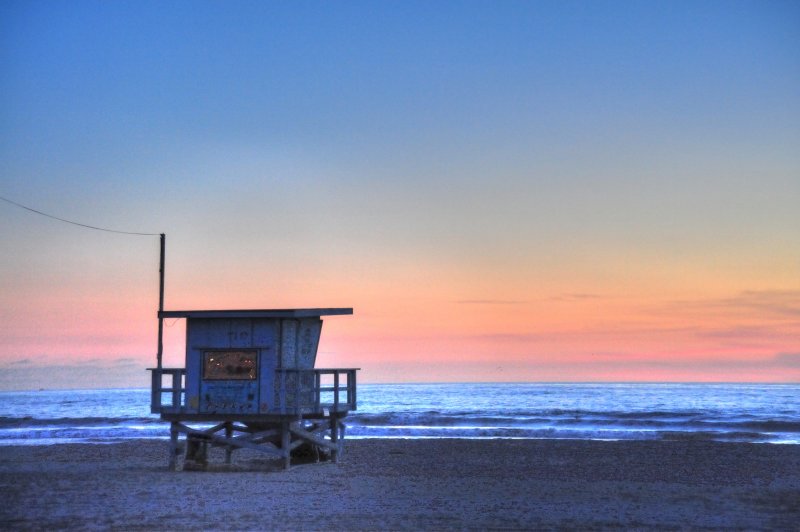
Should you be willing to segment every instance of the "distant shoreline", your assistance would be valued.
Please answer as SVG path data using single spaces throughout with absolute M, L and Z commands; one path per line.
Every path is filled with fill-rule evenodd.
M 242 529 L 507 528 L 698 528 L 792 529 L 800 519 L 800 446 L 696 441 L 640 441 L 608 442 L 578 440 L 348 439 L 342 463 L 301 464 L 284 473 L 274 461 L 252 453 L 235 456 L 234 465 L 226 472 L 167 472 L 165 441 L 135 440 L 109 445 L 67 444 L 52 446 L 9 446 L 0 448 L 0 490 L 8 501 L 0 507 L 0 527 L 13 529 L 48 528 Z
M 438 385 L 645 385 L 689 385 L 710 386 L 721 385 L 796 386 L 800 385 L 800 381 L 783 382 L 769 381 L 442 381 L 420 382 L 370 382 L 359 382 L 359 386 L 415 386 Z M 150 390 L 150 386 L 142 385 L 141 386 L 94 388 L 44 388 L 40 387 L 13 389 L 0 389 L 0 394 L 5 393 L 61 392 L 88 392 L 102 390 Z
M 358 396 L 358 408 L 345 419 L 348 438 L 510 438 L 558 440 L 626 441 L 637 440 L 659 441 L 692 440 L 800 444 L 800 385 L 627 385 L 457 384 L 453 385 L 363 385 Z M 169 433 L 166 423 L 150 412 L 151 393 L 149 389 L 76 391 L 8 392 L 2 394 L 0 417 L 0 445 L 67 443 L 124 441 L 130 439 L 165 438 Z
M 546 442 L 585 442 L 608 443 L 631 443 L 636 442 L 670 444 L 679 444 L 687 442 L 701 442 L 725 444 L 777 446 L 800 447 L 800 442 L 746 441 L 720 441 L 704 438 L 643 439 L 580 438 L 564 438 L 492 436 L 359 436 L 348 436 L 347 442 L 357 442 L 434 441 L 513 442 L 517 441 Z M 0 449 L 66 446 L 96 446 L 123 445 L 133 443 L 146 443 L 165 444 L 169 439 L 169 434 L 145 438 L 122 438 L 115 440 L 91 441 L 69 441 L 53 440 L 45 444 L 43 439 L 29 444 L 0 442 Z

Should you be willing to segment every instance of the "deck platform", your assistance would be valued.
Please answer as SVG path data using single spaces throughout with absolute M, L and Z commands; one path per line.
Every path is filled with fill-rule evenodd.
M 285 469 L 291 468 L 293 456 L 317 462 L 323 460 L 338 461 L 342 452 L 346 426 L 343 421 L 349 412 L 356 409 L 356 368 L 328 369 L 322 368 L 277 370 L 277 401 L 269 411 L 261 413 L 231 413 L 197 412 L 185 406 L 185 368 L 150 368 L 152 375 L 152 411 L 170 424 L 169 470 L 177 470 L 183 454 L 183 469 L 204 470 L 209 466 L 209 447 L 219 447 L 225 449 L 225 463 L 230 465 L 233 451 L 247 448 L 281 460 Z M 181 434 L 185 439 L 185 445 L 181 445 Z

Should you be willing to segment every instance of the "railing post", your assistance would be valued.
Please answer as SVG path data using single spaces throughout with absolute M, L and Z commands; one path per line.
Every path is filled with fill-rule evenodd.
M 151 413 L 160 413 L 161 409 L 161 369 L 155 368 L 151 370 Z
M 346 373 L 347 377 L 346 400 L 347 400 L 348 408 L 352 405 L 352 381 L 351 372 L 348 370 Z
M 339 374 L 338 370 L 333 372 L 334 378 L 334 386 L 333 384 L 334 392 L 334 411 L 337 412 L 339 411 Z
M 173 409 L 177 411 L 180 410 L 181 404 L 182 373 L 180 370 L 172 370 L 172 405 Z
M 356 374 L 356 370 L 350 370 L 348 377 L 348 386 L 351 390 L 351 393 L 349 401 L 350 404 L 350 408 L 355 409 L 357 408 L 357 393 Z
M 318 370 L 314 370 L 314 392 L 315 396 L 314 411 L 319 412 L 320 410 L 321 396 L 321 375 Z

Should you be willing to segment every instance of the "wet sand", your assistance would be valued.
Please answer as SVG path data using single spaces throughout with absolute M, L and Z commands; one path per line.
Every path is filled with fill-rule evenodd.
M 137 441 L 106 445 L 81 444 L 26 447 L 0 447 L 0 528 L 8 530 L 33 529 L 241 529 L 464 529 L 635 528 L 639 529 L 694 528 L 796 530 L 800 527 L 800 445 L 737 444 L 696 441 L 664 442 L 615 442 L 520 440 L 350 440 L 340 463 L 304 464 L 283 472 L 278 463 L 247 451 L 236 456 L 232 467 L 208 472 L 166 471 L 167 445 L 165 441 Z

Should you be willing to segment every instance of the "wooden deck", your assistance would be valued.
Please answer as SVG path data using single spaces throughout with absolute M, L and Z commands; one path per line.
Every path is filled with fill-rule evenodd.
M 277 394 L 277 401 L 256 415 L 304 415 L 321 415 L 327 412 L 345 413 L 356 409 L 357 401 L 356 368 L 315 368 L 311 369 L 276 369 L 275 387 Z M 199 414 L 196 410 L 186 405 L 185 368 L 148 368 L 151 373 L 151 413 L 161 414 L 162 418 L 166 415 L 186 415 Z M 221 419 L 212 413 L 206 412 L 208 419 Z M 164 377 L 169 378 L 169 383 L 164 384 Z M 219 415 L 230 417 L 227 412 Z
M 275 375 L 276 401 L 260 413 L 204 412 L 186 405 L 185 368 L 151 368 L 152 380 L 151 411 L 170 423 L 169 468 L 176 471 L 180 457 L 185 451 L 184 468 L 203 469 L 208 465 L 208 447 L 221 447 L 225 449 L 226 463 L 230 463 L 233 451 L 240 449 L 254 450 L 283 460 L 285 469 L 290 467 L 293 454 L 302 447 L 317 460 L 327 457 L 337 462 L 341 452 L 345 429 L 343 418 L 357 407 L 356 382 L 356 368 L 332 369 L 277 369 Z M 179 443 L 181 433 L 186 437 L 185 447 Z M 215 423 L 212 427 L 201 426 L 209 423 Z
M 172 418 L 170 430 L 169 470 L 177 471 L 179 458 L 185 452 L 183 469 L 206 469 L 208 465 L 208 447 L 222 447 L 225 451 L 225 463 L 230 465 L 233 451 L 241 449 L 256 451 L 283 460 L 284 469 L 290 468 L 293 455 L 301 446 L 306 448 L 305 456 L 311 456 L 317 462 L 328 457 L 334 462 L 338 462 L 346 429 L 341 416 L 331 415 L 326 418 L 293 420 L 286 418 L 268 421 L 263 419 L 258 422 L 223 421 L 209 428 L 198 428 L 190 426 L 188 420 Z M 179 434 L 185 434 L 185 449 L 179 444 Z

